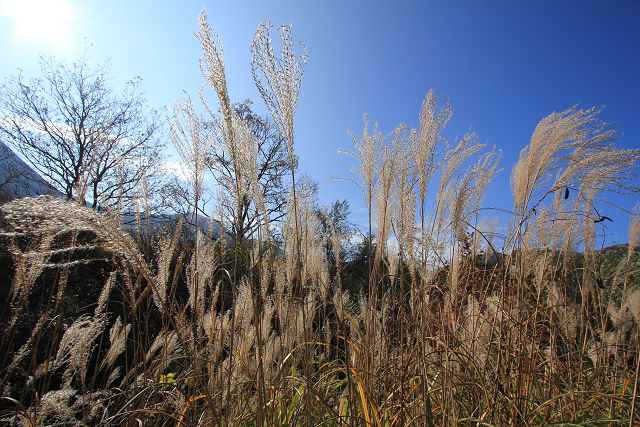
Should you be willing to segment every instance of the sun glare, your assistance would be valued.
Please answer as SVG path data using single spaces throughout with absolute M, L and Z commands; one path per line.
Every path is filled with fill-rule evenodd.
M 14 19 L 16 26 L 16 36 L 20 38 L 27 38 L 31 39 L 42 38 L 46 38 L 53 43 L 62 41 L 65 34 L 66 26 L 69 25 L 72 17 L 72 9 L 69 4 L 61 0 L 6 0 L 1 3 L 4 14 Z

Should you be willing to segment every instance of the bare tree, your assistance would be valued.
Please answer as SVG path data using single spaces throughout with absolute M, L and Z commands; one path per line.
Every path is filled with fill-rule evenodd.
M 252 191 L 261 193 L 257 196 L 263 200 L 265 210 L 270 222 L 278 222 L 282 220 L 285 214 L 286 200 L 287 194 L 291 187 L 290 179 L 291 171 L 289 156 L 287 150 L 286 141 L 274 123 L 269 118 L 257 115 L 251 108 L 252 102 L 248 99 L 241 103 L 235 103 L 231 106 L 237 118 L 244 122 L 254 139 L 257 154 L 254 180 L 258 187 Z M 233 162 L 227 150 L 215 149 L 223 144 L 219 141 L 209 153 L 208 162 L 211 171 L 220 185 L 228 192 L 232 192 L 236 175 Z M 242 230 L 233 230 L 243 236 L 249 235 L 262 223 L 263 215 L 258 206 L 251 202 L 250 194 L 245 194 L 239 206 L 240 212 L 235 212 L 238 208 L 234 203 L 229 206 L 231 217 L 238 218 L 238 226 Z M 222 139 L 222 131 L 217 133 Z
M 147 111 L 143 94 L 139 89 L 141 79 L 137 77 L 127 83 L 123 94 L 116 94 L 110 84 L 109 63 L 99 64 L 95 69 L 90 67 L 86 48 L 75 62 L 69 65 L 51 58 L 40 57 L 41 76 L 25 81 L 22 72 L 5 80 L 0 89 L 0 138 L 18 151 L 33 167 L 42 176 L 69 199 L 84 201 L 86 196 L 96 210 L 100 204 L 120 205 L 131 201 L 136 186 L 143 180 L 152 181 L 160 166 L 162 145 L 159 140 L 162 122 L 156 110 Z

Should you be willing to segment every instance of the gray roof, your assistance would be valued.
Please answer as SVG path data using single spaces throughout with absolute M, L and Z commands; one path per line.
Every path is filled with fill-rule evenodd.
M 51 195 L 61 196 L 63 195 L 47 182 L 35 171 L 9 148 L 9 147 L 0 140 L 0 202 L 28 196 Z

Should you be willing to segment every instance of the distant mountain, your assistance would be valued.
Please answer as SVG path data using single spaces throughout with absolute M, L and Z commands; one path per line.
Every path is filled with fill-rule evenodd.
M 49 195 L 61 196 L 63 195 L 47 182 L 35 171 L 10 149 L 7 145 L 0 141 L 0 202 L 5 202 L 11 200 L 28 196 Z
M 144 234 L 147 229 L 147 220 L 145 215 L 141 212 L 138 223 L 135 213 L 127 212 L 122 215 L 122 221 L 125 229 L 131 232 L 137 232 L 138 228 Z M 149 230 L 159 230 L 166 224 L 171 223 L 176 225 L 180 217 L 175 215 L 151 215 L 149 218 Z M 214 219 L 212 224 L 208 218 L 198 218 L 199 229 L 206 234 L 210 228 L 215 239 L 221 235 L 220 223 Z M 183 230 L 187 233 L 194 235 L 196 230 L 195 225 L 195 218 L 191 216 L 183 218 Z

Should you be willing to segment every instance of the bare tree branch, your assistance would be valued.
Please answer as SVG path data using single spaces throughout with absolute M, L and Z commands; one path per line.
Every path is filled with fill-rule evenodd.
M 162 122 L 157 111 L 147 111 L 143 94 L 139 89 L 141 79 L 138 77 L 128 82 L 122 94 L 116 94 L 110 84 L 109 63 L 99 64 L 94 68 L 90 68 L 88 53 L 86 48 L 75 63 L 69 64 L 44 57 L 40 58 L 41 76 L 26 81 L 21 72 L 7 79 L 0 89 L 0 137 L 23 156 L 37 172 L 66 197 L 84 202 L 86 196 L 96 210 L 101 204 L 121 206 L 131 202 L 135 188 L 143 178 L 152 183 L 162 163 L 160 138 Z

